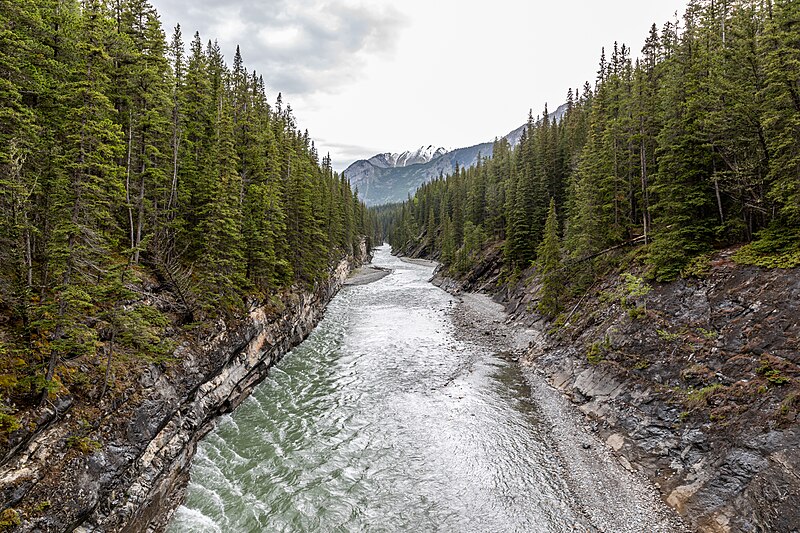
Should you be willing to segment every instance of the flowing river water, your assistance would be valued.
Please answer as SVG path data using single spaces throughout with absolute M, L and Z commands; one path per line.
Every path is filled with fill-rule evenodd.
M 561 472 L 563 468 L 517 366 L 484 344 L 459 335 L 453 320 L 455 298 L 428 282 L 434 267 L 403 261 L 378 248 L 373 264 L 393 270 L 392 274 L 371 284 L 346 287 L 330 303 L 324 319 L 309 338 L 272 369 L 270 375 L 234 413 L 221 419 L 217 427 L 200 444 L 192 466 L 186 502 L 176 513 L 168 531 L 177 532 L 340 531 L 557 532 L 590 531 Z

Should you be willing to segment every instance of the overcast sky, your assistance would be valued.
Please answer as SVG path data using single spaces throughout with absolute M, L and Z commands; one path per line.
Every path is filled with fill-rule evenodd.
M 187 44 L 196 30 L 204 40 L 218 39 L 229 65 L 238 43 L 246 65 L 264 75 L 271 102 L 280 91 L 293 108 L 300 128 L 308 129 L 321 154 L 331 152 L 336 170 L 342 170 L 353 161 L 386 151 L 397 152 L 430 144 L 452 148 L 474 145 L 504 135 L 525 122 L 529 108 L 539 114 L 547 102 L 552 110 L 565 101 L 567 90 L 595 78 L 601 47 L 611 48 L 616 40 L 639 52 L 652 22 L 661 27 L 684 9 L 686 0 L 368 0 L 151 0 L 160 13 L 168 39 L 175 24 L 180 23 Z

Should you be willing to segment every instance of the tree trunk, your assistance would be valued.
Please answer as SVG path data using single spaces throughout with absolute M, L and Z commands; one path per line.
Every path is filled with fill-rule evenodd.
M 145 176 L 145 167 L 144 154 L 143 157 L 139 187 L 138 204 L 138 210 L 135 241 L 135 247 L 133 261 L 134 264 L 138 264 L 140 255 L 140 247 L 142 236 L 144 217 Z
M 129 111 L 128 144 L 127 149 L 126 174 L 126 179 L 125 184 L 127 208 L 128 212 L 130 240 L 132 251 L 136 247 L 134 231 L 133 208 L 131 201 L 131 177 L 132 155 L 132 112 Z
M 640 155 L 641 159 L 641 174 L 642 196 L 643 227 L 645 244 L 648 243 L 650 228 L 649 199 L 647 168 L 647 159 L 646 148 L 644 140 L 644 133 L 642 127 L 641 135 L 642 135 Z
M 111 367 L 113 357 L 114 343 L 116 334 L 116 330 L 113 330 L 108 349 L 107 363 L 105 372 L 103 385 L 98 401 L 99 403 L 103 399 L 107 390 Z

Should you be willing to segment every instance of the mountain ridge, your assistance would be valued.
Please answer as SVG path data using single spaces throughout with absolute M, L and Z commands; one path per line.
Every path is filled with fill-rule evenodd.
M 457 168 L 469 168 L 476 164 L 479 156 L 485 158 L 493 155 L 494 140 L 448 151 L 444 148 L 436 148 L 432 145 L 423 146 L 414 152 L 393 153 L 389 152 L 377 154 L 370 158 L 356 161 L 346 168 L 343 174 L 353 187 L 358 189 L 359 196 L 366 205 L 372 206 L 403 201 L 422 185 L 441 175 L 451 174 Z M 512 147 L 518 145 L 527 124 L 523 125 L 496 139 L 506 139 Z M 567 104 L 563 104 L 548 116 L 553 120 L 561 120 L 567 109 Z
M 449 151 L 448 148 L 429 146 L 422 146 L 414 151 L 407 150 L 401 153 L 385 153 L 377 154 L 366 161 L 379 168 L 391 168 L 404 167 L 416 164 L 423 164 L 442 156 Z

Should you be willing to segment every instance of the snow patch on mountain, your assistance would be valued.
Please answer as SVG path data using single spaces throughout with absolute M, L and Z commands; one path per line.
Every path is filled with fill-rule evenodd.
M 432 145 L 424 146 L 412 151 L 410 150 L 400 153 L 386 153 L 378 154 L 369 159 L 368 162 L 379 168 L 393 168 L 404 167 L 415 164 L 424 164 L 440 157 L 450 150 L 443 147 L 436 147 Z

